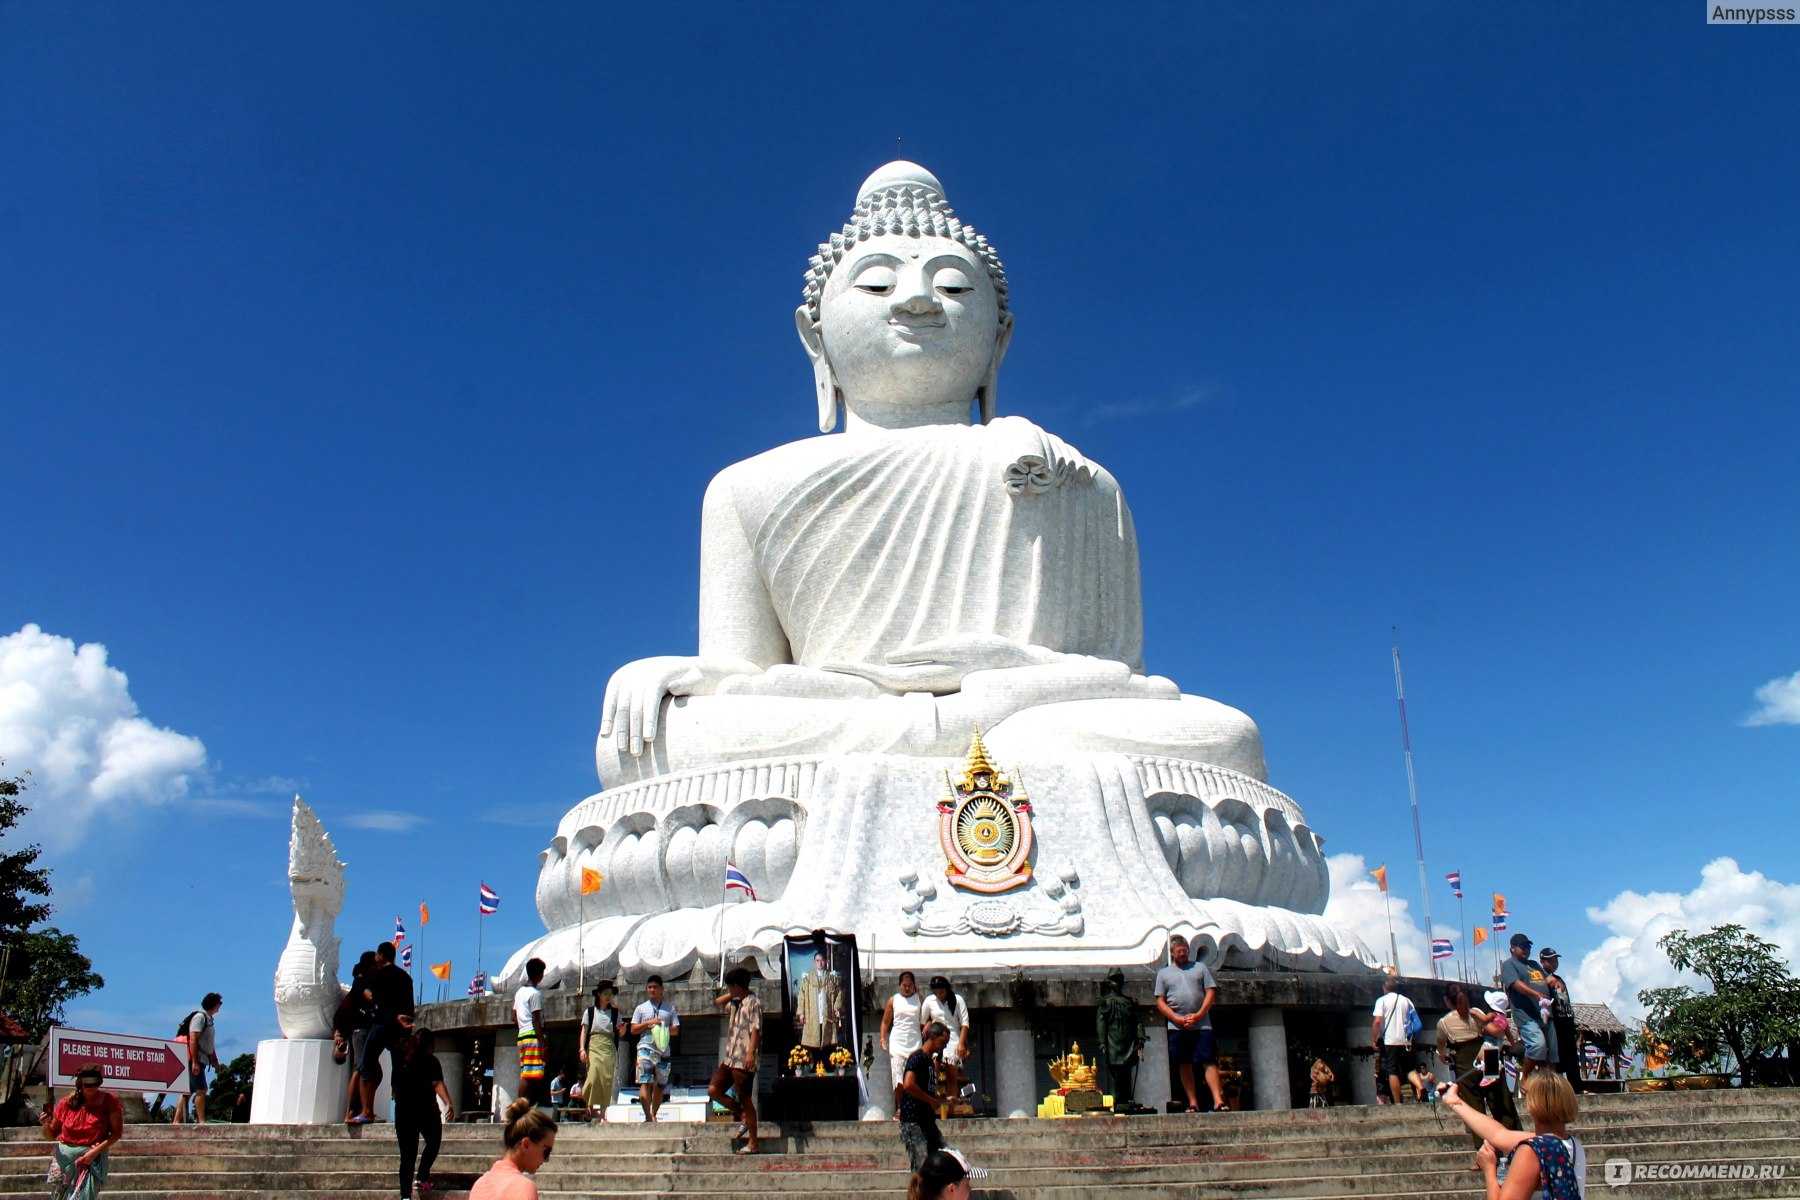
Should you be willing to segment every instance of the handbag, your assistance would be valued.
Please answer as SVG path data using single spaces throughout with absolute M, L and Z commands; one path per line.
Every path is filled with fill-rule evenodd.
M 1405 1025 L 1406 1035 L 1409 1041 L 1418 1036 L 1423 1031 L 1422 1021 L 1416 1009 L 1409 1007 Z

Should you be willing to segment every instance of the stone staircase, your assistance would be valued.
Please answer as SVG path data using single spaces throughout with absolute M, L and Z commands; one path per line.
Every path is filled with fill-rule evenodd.
M 947 1139 L 991 1172 L 974 1194 L 987 1200 L 1112 1200 L 1251 1197 L 1329 1200 L 1368 1197 L 1477 1198 L 1470 1142 L 1454 1117 L 1423 1106 L 1046 1121 L 957 1121 L 944 1124 Z M 571 1197 L 904 1196 L 907 1166 L 892 1122 L 765 1127 L 765 1154 L 754 1158 L 731 1156 L 728 1125 L 563 1127 L 553 1160 L 537 1178 L 543 1195 Z M 1800 1197 L 1800 1089 L 1586 1097 L 1579 1129 L 1590 1158 L 1589 1196 L 1678 1200 L 1690 1197 Z M 367 1200 L 396 1196 L 396 1154 L 390 1128 L 133 1125 L 113 1157 L 107 1200 Z M 1639 1163 L 1721 1163 L 1785 1173 L 1781 1178 L 1641 1182 L 1615 1190 L 1604 1183 L 1606 1160 L 1622 1156 Z M 498 1154 L 498 1130 L 485 1124 L 449 1128 L 437 1167 L 440 1179 L 466 1187 Z M 0 1195 L 44 1195 L 45 1149 L 35 1130 L 6 1130 L 0 1144 Z

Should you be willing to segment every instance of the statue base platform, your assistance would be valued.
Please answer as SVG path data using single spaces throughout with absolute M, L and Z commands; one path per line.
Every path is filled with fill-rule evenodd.
M 346 1114 L 349 1065 L 333 1062 L 333 1042 L 329 1039 L 271 1039 L 258 1042 L 250 1120 L 252 1124 L 285 1124 L 318 1125 L 341 1124 Z M 384 1053 L 382 1058 L 384 1077 L 376 1092 L 375 1112 L 387 1120 L 390 1097 L 391 1057 Z
M 1143 966 L 1161 961 L 1170 932 L 1184 932 L 1211 965 L 1367 974 L 1377 959 L 1360 940 L 1321 919 L 1330 883 L 1321 843 L 1292 799 L 1252 776 L 1202 763 L 1142 754 L 1062 752 L 1047 746 L 1041 754 L 992 764 L 1027 804 L 1006 836 L 1029 837 L 1030 852 L 1004 889 L 981 890 L 959 885 L 945 800 L 965 765 L 960 759 L 861 754 L 735 764 L 646 780 L 592 796 L 567 813 L 542 857 L 536 902 L 549 933 L 517 951 L 495 981 L 503 991 L 515 986 L 532 956 L 547 962 L 549 986 L 599 977 L 717 971 L 721 948 L 727 961 L 756 960 L 764 977 L 779 977 L 778 952 L 785 935 L 823 928 L 850 932 L 886 962 L 968 979 L 1030 971 Z M 726 861 L 737 864 L 757 891 L 755 901 L 721 891 Z M 579 894 L 582 869 L 598 869 L 606 883 L 596 896 Z

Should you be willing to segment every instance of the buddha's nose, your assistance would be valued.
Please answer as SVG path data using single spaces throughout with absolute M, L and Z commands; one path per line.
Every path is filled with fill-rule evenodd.
M 893 306 L 894 312 L 912 315 L 925 315 L 938 311 L 939 307 L 929 286 L 921 274 L 902 280 L 897 288 Z

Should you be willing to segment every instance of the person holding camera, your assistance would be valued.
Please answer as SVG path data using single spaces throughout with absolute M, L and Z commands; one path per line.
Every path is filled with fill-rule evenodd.
M 117 1097 L 102 1090 L 103 1074 L 98 1066 L 87 1066 L 78 1071 L 71 1094 L 53 1108 L 47 1106 L 40 1112 L 40 1128 L 46 1138 L 54 1142 L 51 1200 L 94 1200 L 107 1177 L 110 1150 L 123 1136 L 123 1109 Z
M 1504 1078 L 1501 1049 L 1509 1034 L 1507 1018 L 1473 1007 L 1472 998 L 1465 984 L 1451 981 L 1445 993 L 1453 1009 L 1437 1023 L 1436 1046 L 1438 1057 L 1452 1069 L 1461 1098 L 1473 1109 L 1493 1116 L 1502 1126 L 1512 1131 L 1520 1128 L 1514 1100 Z

